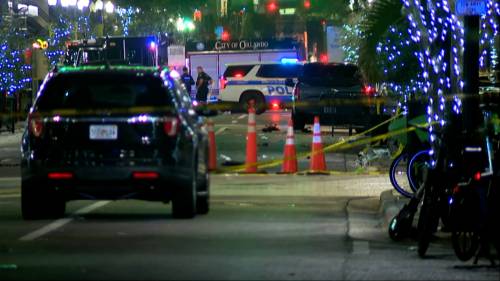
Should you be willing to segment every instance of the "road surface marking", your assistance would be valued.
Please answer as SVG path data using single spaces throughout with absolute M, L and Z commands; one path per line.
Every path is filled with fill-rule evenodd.
M 15 181 L 19 181 L 19 182 L 21 181 L 20 177 L 1 177 L 0 180 L 0 182 L 6 182 Z
M 369 246 L 369 242 L 365 241 L 353 241 L 353 247 L 352 254 L 357 255 L 369 255 L 370 253 Z
M 19 194 L 2 194 L 1 196 L 0 194 L 0 198 L 18 198 L 22 196 Z
M 240 120 L 245 118 L 246 116 L 247 118 L 247 114 L 244 114 L 240 116 L 236 119 Z
M 226 130 L 227 130 L 227 127 L 223 127 L 219 129 L 215 132 L 215 135 L 219 135 L 220 134 Z
M 31 241 L 36 239 L 58 229 L 71 222 L 75 218 L 69 217 L 71 218 L 65 218 L 59 219 L 45 226 L 26 235 L 20 238 L 19 240 L 24 241 Z M 102 207 L 110 203 L 112 201 L 100 201 L 90 205 L 82 208 L 73 213 L 73 215 L 83 215 Z

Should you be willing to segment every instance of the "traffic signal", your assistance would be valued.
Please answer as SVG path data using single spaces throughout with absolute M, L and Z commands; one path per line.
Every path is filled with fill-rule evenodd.
M 322 63 L 328 63 L 329 60 L 328 55 L 329 54 L 323 53 L 319 55 L 321 56 L 320 57 L 319 61 Z
M 231 36 L 230 37 L 230 33 L 227 31 L 223 31 L 221 37 L 222 41 L 229 41 Z
M 310 9 L 311 5 L 311 4 L 310 0 L 304 0 L 303 5 L 305 9 Z
M 277 0 L 270 0 L 267 5 L 266 8 L 269 13 L 274 13 L 278 10 L 279 6 L 277 2 L 275 1 Z
M 193 16 L 193 20 L 196 21 L 201 21 L 202 19 L 202 12 L 200 10 L 196 9 L 194 12 Z

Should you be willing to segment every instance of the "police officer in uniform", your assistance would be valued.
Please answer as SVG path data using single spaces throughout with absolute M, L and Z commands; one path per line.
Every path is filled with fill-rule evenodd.
M 181 80 L 184 85 L 185 85 L 187 91 L 191 96 L 192 88 L 192 87 L 195 83 L 193 77 L 190 75 L 187 67 L 183 67 L 183 73 L 181 76 Z
M 196 83 L 197 89 L 196 100 L 199 102 L 205 103 L 207 102 L 208 90 L 209 92 L 208 86 L 212 84 L 213 83 L 212 79 L 208 74 L 204 72 L 203 68 L 199 65 L 197 68 L 198 75 Z

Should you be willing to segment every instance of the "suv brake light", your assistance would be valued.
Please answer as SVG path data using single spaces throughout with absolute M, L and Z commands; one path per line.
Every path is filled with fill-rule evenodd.
M 28 120 L 29 132 L 30 132 L 37 138 L 41 136 L 43 132 L 44 126 L 42 118 L 38 115 L 32 114 L 30 114 Z
M 376 94 L 376 90 L 375 87 L 369 86 L 371 85 L 367 85 L 363 87 L 362 92 L 365 95 L 370 96 L 374 96 Z
M 165 117 L 163 121 L 163 127 L 164 131 L 167 136 L 172 137 L 176 136 L 179 130 L 180 126 L 180 122 L 178 118 L 174 117 Z
M 219 88 L 221 89 L 225 89 L 226 87 L 227 81 L 224 76 L 221 76 L 220 80 L 219 81 Z

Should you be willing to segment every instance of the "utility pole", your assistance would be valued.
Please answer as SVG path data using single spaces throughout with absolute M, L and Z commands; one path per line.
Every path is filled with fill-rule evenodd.
M 480 121 L 479 118 L 479 95 L 478 97 L 479 89 L 479 39 L 480 17 L 479 15 L 468 15 L 464 17 L 465 40 L 464 47 L 464 85 L 463 89 L 464 95 L 464 104 L 463 108 L 464 116 L 464 123 L 466 131 L 470 133 L 476 129 Z

